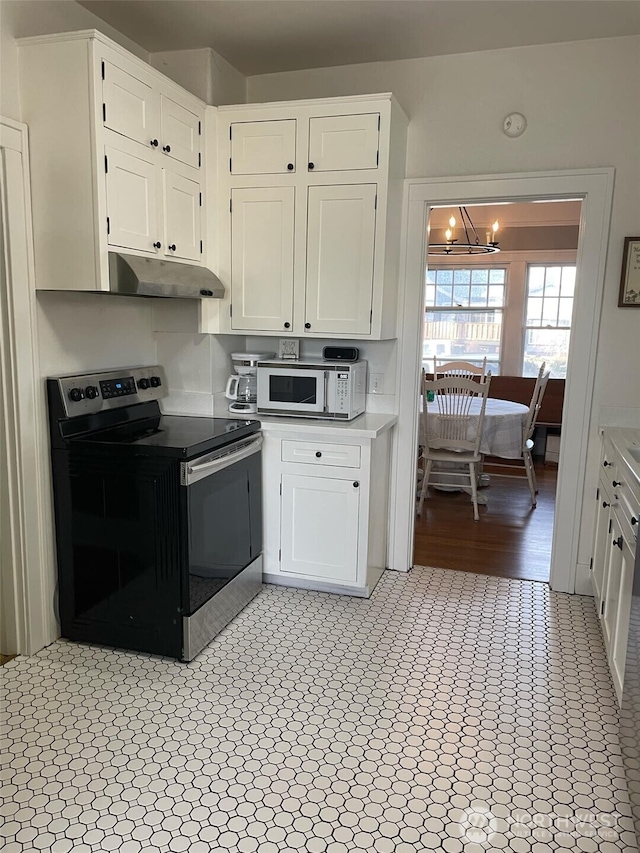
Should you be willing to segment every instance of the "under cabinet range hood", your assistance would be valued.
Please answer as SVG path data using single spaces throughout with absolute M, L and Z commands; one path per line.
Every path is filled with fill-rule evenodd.
M 153 297 L 188 298 L 196 299 L 209 298 L 223 298 L 225 291 L 224 286 L 218 277 L 209 269 L 194 264 L 182 263 L 113 252 L 109 252 L 109 286 L 110 292 L 122 295 Z

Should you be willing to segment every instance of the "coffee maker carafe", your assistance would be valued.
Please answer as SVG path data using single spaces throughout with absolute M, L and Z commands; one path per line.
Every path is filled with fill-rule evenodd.
M 251 414 L 257 412 L 257 362 L 275 357 L 275 353 L 254 353 L 236 352 L 231 354 L 232 363 L 236 373 L 228 378 L 225 395 L 231 402 L 229 406 L 230 412 Z

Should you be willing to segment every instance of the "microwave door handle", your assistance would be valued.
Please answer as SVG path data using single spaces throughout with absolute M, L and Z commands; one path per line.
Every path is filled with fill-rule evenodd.
M 217 456 L 199 464 L 193 464 L 185 462 L 181 463 L 182 471 L 181 481 L 183 485 L 188 486 L 206 477 L 219 472 L 242 460 L 251 456 L 260 451 L 263 442 L 262 435 L 258 437 L 237 451 Z
M 328 413 L 328 398 L 329 372 L 324 370 L 324 402 L 323 411 Z

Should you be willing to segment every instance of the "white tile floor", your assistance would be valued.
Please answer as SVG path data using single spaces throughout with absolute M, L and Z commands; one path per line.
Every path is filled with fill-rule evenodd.
M 635 850 L 619 750 L 617 710 L 591 599 L 554 594 L 541 584 L 430 569 L 416 569 L 408 576 L 388 572 L 369 601 L 269 586 L 192 664 L 61 642 L 28 659 L 20 658 L 2 668 L 8 702 L 1 738 L 5 853 L 47 850 L 53 853 L 108 851 L 235 851 L 332 853 L 513 850 L 517 853 L 546 853 L 557 849 L 604 853 Z

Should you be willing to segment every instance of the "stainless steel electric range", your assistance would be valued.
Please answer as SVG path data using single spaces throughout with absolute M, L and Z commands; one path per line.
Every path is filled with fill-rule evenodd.
M 55 509 L 61 628 L 65 638 L 191 660 L 262 588 L 261 434 L 259 421 L 162 415 L 158 401 L 166 395 L 163 369 L 157 366 L 51 378 L 47 380 Z

